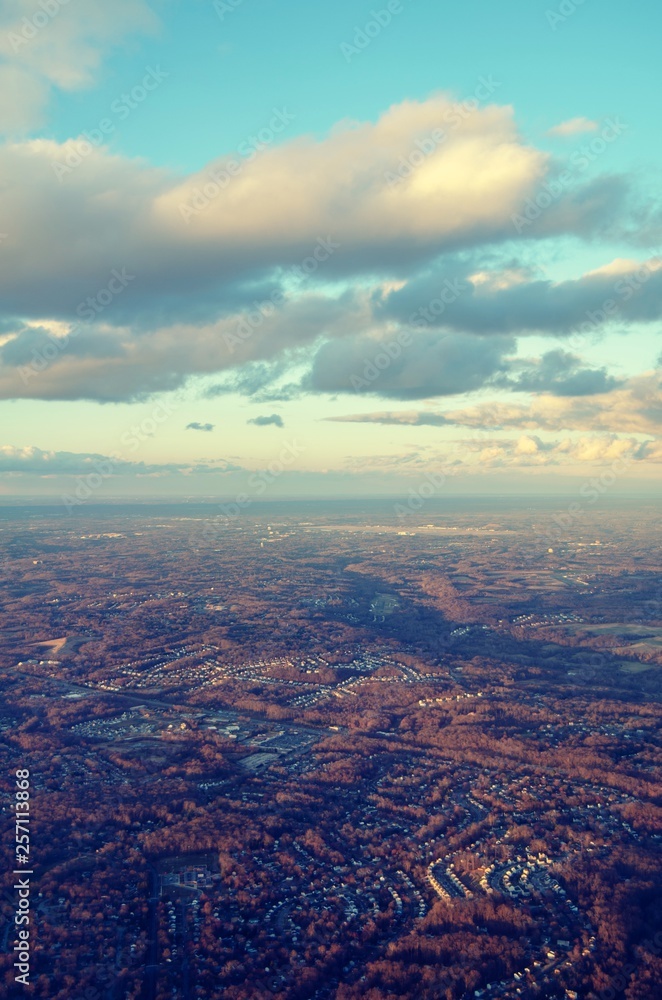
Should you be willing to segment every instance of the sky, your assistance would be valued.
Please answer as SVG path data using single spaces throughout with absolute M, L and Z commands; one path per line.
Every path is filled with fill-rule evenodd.
M 662 467 L 662 233 L 659 111 L 660 5 L 644 0 L 631 12 L 615 1 L 471 0 L 451 8 L 432 0 L 389 0 L 375 4 L 261 0 L 0 0 L 0 499 L 53 496 L 69 507 L 119 497 L 207 497 L 246 502 L 267 498 L 521 493 L 579 495 L 597 481 L 601 495 L 656 494 Z

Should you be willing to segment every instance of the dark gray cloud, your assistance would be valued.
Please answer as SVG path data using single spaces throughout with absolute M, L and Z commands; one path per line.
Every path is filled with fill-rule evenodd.
M 245 315 L 223 320 L 211 326 L 166 328 L 150 333 L 127 328 L 110 329 L 100 323 L 95 327 L 85 328 L 67 339 L 52 339 L 42 331 L 30 339 L 27 331 L 14 356 L 26 364 L 0 366 L 0 398 L 91 399 L 101 402 L 140 401 L 155 393 L 179 388 L 190 375 L 224 373 L 221 380 L 207 392 L 211 396 L 237 391 L 263 401 L 290 398 L 294 387 L 272 384 L 277 374 L 285 374 L 292 365 L 300 362 L 308 345 L 324 336 L 331 338 L 346 336 L 361 321 L 360 301 L 356 293 L 342 292 L 336 297 L 311 294 L 286 300 L 278 307 L 251 310 Z M 99 357 L 86 345 L 99 334 Z
M 374 304 L 377 317 L 394 319 L 417 328 L 444 328 L 479 334 L 526 334 L 538 332 L 561 335 L 581 329 L 599 329 L 612 319 L 630 322 L 649 322 L 662 318 L 662 267 L 647 264 L 622 272 L 605 270 L 576 279 L 556 283 L 550 280 L 518 280 L 505 287 L 500 287 L 498 270 L 493 276 L 495 280 L 482 283 L 471 277 L 476 268 L 476 262 L 442 261 L 435 267 L 416 277 Z
M 514 360 L 508 357 L 515 348 L 515 340 L 502 336 L 466 336 L 428 331 L 412 334 L 409 345 L 397 351 L 392 341 L 381 344 L 369 338 L 360 337 L 324 344 L 318 352 L 304 386 L 315 391 L 368 393 L 403 400 L 456 395 L 489 386 L 518 392 L 549 393 L 560 396 L 582 396 L 610 392 L 622 384 L 605 370 L 582 367 L 580 359 L 571 353 L 558 350 L 548 352 L 537 360 Z
M 260 416 L 248 420 L 247 423 L 261 427 L 268 426 L 275 426 L 280 428 L 284 427 L 284 423 L 282 417 L 277 414 L 273 414 L 270 416 Z
M 187 430 L 192 430 L 206 432 L 212 432 L 215 426 L 214 424 L 208 423 L 190 422 L 186 427 Z
M 305 389 L 320 392 L 368 393 L 401 400 L 455 395 L 481 388 L 497 373 L 503 370 L 506 356 L 515 350 L 515 339 L 506 336 L 484 337 L 467 337 L 429 331 L 414 335 L 409 346 L 402 347 L 398 353 L 391 340 L 378 341 L 369 337 L 355 337 L 324 344 L 315 355 L 310 372 L 303 384 Z
M 429 413 L 418 411 L 411 411 L 403 413 L 360 414 L 336 417 L 323 418 L 329 422 L 366 423 L 396 426 L 453 426 L 455 421 L 447 419 L 443 414 Z
M 515 391 L 535 393 L 548 392 L 558 396 L 587 396 L 610 392 L 622 385 L 622 381 L 608 374 L 605 368 L 598 369 L 582 368 L 579 357 L 559 349 L 545 353 L 538 361 L 516 361 L 512 362 L 507 373 L 496 377 L 493 381 L 494 386 Z

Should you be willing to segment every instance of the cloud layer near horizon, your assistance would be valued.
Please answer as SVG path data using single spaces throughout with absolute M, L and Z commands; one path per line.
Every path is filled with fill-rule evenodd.
M 116 455 L 110 456 L 101 454 L 46 450 L 35 447 L 16 447 L 2 444 L 0 448 L 0 474 L 17 474 L 36 473 L 42 476 L 80 476 L 95 475 L 102 479 L 120 475 L 142 476 L 185 475 L 196 473 L 232 473 L 242 471 L 240 467 L 223 460 L 215 462 L 181 463 L 147 463 Z
M 407 427 L 420 426 L 443 427 L 451 426 L 490 430 L 514 429 L 551 431 L 568 430 L 586 432 L 611 432 L 616 428 L 619 432 L 643 435 L 659 435 L 662 428 L 662 373 L 657 372 L 630 379 L 622 386 L 602 395 L 578 397 L 556 397 L 549 394 L 541 394 L 527 405 L 512 404 L 499 401 L 484 403 L 468 408 L 440 412 L 428 411 L 385 411 L 326 418 L 332 422 L 367 423 Z

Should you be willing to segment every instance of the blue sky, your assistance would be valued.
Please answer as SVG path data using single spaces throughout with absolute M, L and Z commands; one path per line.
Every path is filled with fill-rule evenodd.
M 432 469 L 443 470 L 459 492 L 574 490 L 589 477 L 618 468 L 614 491 L 657 490 L 660 464 L 662 260 L 658 118 L 660 9 L 650 1 L 629 12 L 614 2 L 469 2 L 452 9 L 427 0 L 375 5 L 303 3 L 119 0 L 111 9 L 97 0 L 83 6 L 0 1 L 0 66 L 2 311 L 0 315 L 0 495 L 69 494 L 95 474 L 94 496 L 194 494 L 233 496 L 291 445 L 292 461 L 269 484 L 270 495 L 400 493 Z M 436 301 L 439 313 L 417 324 L 414 318 Z
M 93 89 L 59 96 L 41 133 L 63 140 L 96 123 L 116 97 L 139 81 L 146 65 L 157 64 L 170 74 L 168 84 L 153 102 L 119 129 L 111 146 L 119 152 L 184 171 L 200 169 L 208 161 L 235 148 L 254 129 L 259 128 L 273 106 L 286 105 L 296 116 L 296 132 L 322 135 L 343 118 L 374 119 L 390 105 L 407 98 L 423 99 L 439 89 L 470 96 L 480 76 L 492 75 L 499 83 L 498 101 L 515 106 L 520 127 L 530 139 L 558 148 L 544 136 L 549 126 L 580 114 L 595 120 L 620 114 L 630 125 L 627 146 L 612 151 L 610 169 L 646 167 L 659 161 L 661 136 L 655 127 L 661 10 L 654 2 L 638 4 L 635 16 L 625 13 L 621 4 L 586 0 L 563 22 L 549 25 L 547 11 L 558 11 L 560 4 L 514 0 L 505 5 L 470 0 L 446 12 L 433 0 L 405 0 L 390 26 L 360 55 L 347 62 L 340 49 L 380 6 L 340 0 L 332 4 L 292 0 L 287 6 L 266 0 L 245 0 L 221 17 L 208 0 L 154 4 L 164 21 L 154 37 L 143 37 L 110 54 Z

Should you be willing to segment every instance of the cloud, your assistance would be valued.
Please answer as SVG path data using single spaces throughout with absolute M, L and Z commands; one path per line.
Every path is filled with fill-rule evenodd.
M 510 363 L 508 371 L 492 380 L 496 387 L 510 388 L 514 391 L 534 393 L 547 392 L 562 396 L 579 396 L 609 393 L 623 383 L 607 373 L 605 368 L 598 369 L 580 368 L 580 358 L 570 353 L 560 350 L 547 351 L 538 361 L 517 360 Z M 511 377 L 513 372 L 517 373 L 516 378 Z
M 36 78 L 19 66 L 0 61 L 0 113 L 1 131 L 5 133 L 17 133 L 24 129 L 26 125 L 40 122 L 46 100 L 46 89 L 42 81 Z
M 43 356 L 48 359 L 53 348 L 53 332 L 41 326 L 22 326 L 15 335 L 0 347 L 0 361 L 9 366 L 28 366 L 36 356 Z M 112 358 L 126 357 L 127 349 L 114 330 L 86 329 L 68 341 L 66 347 L 67 357 L 74 359 L 101 359 L 106 361 Z
M 75 453 L 62 451 L 44 450 L 31 446 L 22 448 L 5 445 L 0 447 L 0 474 L 37 474 L 43 476 L 73 475 L 80 476 L 96 473 L 104 478 L 117 475 L 149 476 L 170 475 L 188 475 L 194 473 L 208 473 L 221 474 L 242 471 L 240 467 L 223 460 L 213 463 L 178 463 L 152 464 L 134 461 L 120 457 L 91 453 Z
M 324 418 L 331 422 L 371 423 L 384 425 L 407 426 L 452 426 L 454 421 L 447 419 L 444 415 L 440 414 L 417 411 L 401 411 L 396 413 L 390 412 L 359 414 Z
M 109 314 L 119 303 L 112 302 L 94 325 L 81 325 L 64 341 L 69 324 L 54 320 L 29 324 L 5 321 L 8 331 L 0 348 L 0 398 L 95 399 L 101 401 L 136 400 L 181 386 L 190 375 L 225 373 L 206 393 L 211 396 L 234 392 L 266 402 L 290 399 L 302 391 L 327 392 L 359 391 L 403 399 L 467 392 L 488 385 L 530 392 L 550 391 L 569 396 L 609 392 L 618 382 L 603 369 L 583 368 L 564 351 L 550 351 L 538 362 L 509 361 L 507 356 L 515 353 L 517 334 L 538 333 L 569 336 L 573 331 L 594 334 L 611 322 L 646 322 L 662 314 L 662 261 L 654 257 L 644 263 L 618 259 L 573 281 L 555 282 L 532 279 L 530 271 L 514 265 L 491 269 L 464 261 L 461 277 L 453 277 L 455 265 L 407 280 L 323 292 L 288 290 L 278 308 L 261 302 L 246 311 L 201 324 L 177 322 L 151 330 L 124 324 L 111 325 Z M 375 358 L 396 343 L 399 328 L 410 337 L 412 344 L 375 376 Z M 305 364 L 308 375 L 297 383 L 290 372 Z M 452 289 L 448 305 L 439 297 Z
M 635 438 L 621 438 L 616 435 L 584 436 L 577 438 L 568 437 L 545 440 L 534 434 L 524 434 L 514 437 L 476 437 L 446 442 L 438 448 L 429 447 L 392 454 L 372 453 L 368 456 L 348 457 L 344 469 L 351 474 L 380 472 L 400 475 L 425 477 L 431 470 L 444 475 L 448 481 L 455 476 L 479 475 L 508 470 L 543 471 L 547 469 L 563 470 L 573 475 L 610 467 L 618 474 L 632 471 L 636 462 L 641 472 L 647 460 L 652 464 L 660 461 L 662 454 L 650 443 L 650 460 L 644 453 L 648 445 L 642 446 Z
M 206 432 L 212 432 L 215 426 L 214 424 L 208 423 L 203 424 L 198 422 L 190 422 L 186 427 L 187 430 L 192 430 Z
M 280 428 L 284 428 L 284 423 L 282 417 L 276 414 L 272 414 L 271 416 L 260 416 L 248 420 L 247 423 L 262 427 L 265 426 L 276 426 Z
M 62 0 L 48 5 L 36 4 L 31 0 L 12 0 L 0 4 L 0 115 L 3 131 L 7 133 L 21 132 L 40 123 L 52 90 L 75 91 L 89 86 L 95 81 L 104 55 L 133 33 L 155 33 L 160 21 L 145 0 L 115 0 L 111 5 L 102 0 L 87 0 L 82 4 L 67 4 Z
M 445 413 L 446 418 L 456 424 L 470 427 L 495 428 L 519 427 L 528 429 L 593 431 L 659 435 L 662 429 L 662 375 L 658 372 L 631 378 L 622 386 L 604 395 L 584 397 L 555 397 L 546 393 L 535 399 L 526 407 L 497 402 Z
M 637 451 L 636 458 L 641 461 L 646 461 L 658 464 L 662 463 L 662 440 L 644 442 Z
M 596 131 L 599 127 L 598 123 L 583 117 L 576 117 L 565 121 L 553 127 L 548 130 L 548 135 L 558 137 L 565 138 Z
M 387 293 L 375 303 L 376 316 L 411 324 L 418 328 L 443 328 L 472 333 L 515 334 L 542 333 L 564 335 L 580 330 L 595 331 L 612 321 L 651 322 L 662 318 L 662 260 L 656 256 L 642 262 L 618 260 L 574 279 L 559 282 L 532 278 L 525 271 L 514 269 L 472 272 L 470 263 L 445 260 Z
M 402 347 L 394 358 L 389 355 L 390 341 L 363 336 L 327 342 L 317 352 L 303 386 L 310 391 L 325 392 L 353 392 L 375 394 L 388 398 L 415 399 L 458 394 L 482 388 L 503 366 L 505 355 L 513 352 L 516 342 L 510 337 L 466 337 L 454 334 L 441 334 L 437 332 L 422 332 L 411 337 L 409 346 Z
M 327 418 L 336 421 L 410 426 L 421 425 L 455 426 L 484 430 L 518 429 L 536 431 L 580 431 L 662 435 L 662 373 L 654 372 L 630 379 L 618 388 L 602 395 L 569 397 L 542 394 L 527 405 L 518 405 L 500 401 L 494 401 L 471 407 L 438 413 L 426 411 L 387 411 Z
M 179 388 L 189 375 L 226 372 L 225 381 L 209 389 L 209 396 L 235 391 L 250 393 L 271 382 L 275 371 L 285 372 L 289 365 L 296 362 L 302 349 L 324 336 L 333 339 L 347 335 L 356 324 L 370 323 L 369 312 L 348 293 L 342 293 L 336 298 L 308 295 L 284 303 L 280 309 L 261 316 L 259 325 L 247 326 L 245 316 L 235 314 L 212 323 L 199 325 L 177 323 L 152 331 L 136 331 L 132 325 L 112 327 L 104 322 L 92 327 L 82 327 L 67 337 L 67 324 L 51 323 L 48 331 L 40 324 L 36 335 L 24 327 L 1 349 L 9 355 L 11 364 L 0 365 L 0 398 L 93 399 L 101 402 L 142 400 L 154 393 Z M 97 336 L 100 347 L 95 358 L 90 346 Z M 238 334 L 249 332 L 243 340 Z
M 532 332 L 563 333 L 576 329 L 612 295 L 618 320 L 654 320 L 662 314 L 662 271 L 628 292 L 631 274 L 594 273 L 561 284 L 537 279 L 515 262 L 489 268 L 474 260 L 481 247 L 517 240 L 511 216 L 554 167 L 548 155 L 521 142 L 510 108 L 491 105 L 462 118 L 450 97 L 438 94 L 425 101 L 393 105 L 375 122 L 343 122 L 325 138 L 302 137 L 268 147 L 252 159 L 235 154 L 240 170 L 226 185 L 214 181 L 208 197 L 210 171 L 226 170 L 228 157 L 185 179 L 95 147 L 82 157 L 76 139 L 60 144 L 42 138 L 0 147 L 0 217 L 8 234 L 0 277 L 1 322 L 20 318 L 14 337 L 1 348 L 0 398 L 135 400 L 179 387 L 193 374 L 227 373 L 213 391 L 222 392 L 245 381 L 241 366 L 288 362 L 305 350 L 315 352 L 308 386 L 314 391 L 342 391 L 360 350 L 391 335 L 396 324 L 410 328 L 414 313 L 421 337 L 409 360 L 394 366 L 370 390 L 397 398 L 450 394 L 453 369 L 468 392 L 494 374 L 512 336 Z M 545 213 L 547 232 L 590 236 L 622 210 L 623 184 L 609 177 L 561 198 Z M 434 128 L 446 125 L 446 137 L 403 182 L 393 186 L 387 176 Z M 474 377 L 459 358 L 470 350 L 447 336 L 471 333 L 495 338 L 495 344 L 473 343 L 482 353 Z M 461 294 L 439 315 L 434 304 L 446 282 L 461 281 Z M 131 275 L 122 291 L 106 302 L 113 271 Z M 59 180 L 54 169 L 78 155 L 80 164 Z M 47 345 L 54 329 L 61 339 L 74 326 L 65 350 Z M 285 399 L 295 391 L 291 378 L 278 390 Z M 183 208 L 203 205 L 186 221 Z M 46 365 L 39 361 L 44 348 L 54 355 Z M 447 338 L 424 338 L 438 328 Z M 421 310 L 431 308 L 430 319 L 421 320 Z
M 396 104 L 374 123 L 343 123 L 323 139 L 301 138 L 268 147 L 252 160 L 235 155 L 240 171 L 222 188 L 210 175 L 228 167 L 227 157 L 184 179 L 97 147 L 81 156 L 76 138 L 61 144 L 45 139 L 13 144 L 0 150 L 0 218 L 12 237 L 11 254 L 0 277 L 0 289 L 9 311 L 32 318 L 75 316 L 77 305 L 104 285 L 113 268 L 127 266 L 137 278 L 113 307 L 112 315 L 130 313 L 152 328 L 164 318 L 164 303 L 178 306 L 178 318 L 199 316 L 206 306 L 217 317 L 253 300 L 256 284 L 269 281 L 278 288 L 286 268 L 299 267 L 325 241 L 336 245 L 321 264 L 312 282 L 378 272 L 403 274 L 443 253 L 516 238 L 511 216 L 538 187 L 552 165 L 548 156 L 520 141 L 510 108 L 493 106 L 478 110 L 448 132 L 448 138 L 401 185 L 388 185 L 387 174 L 416 147 L 414 142 L 444 122 L 456 106 L 447 96 L 438 95 L 426 101 Z M 594 230 L 595 201 L 567 196 L 545 214 L 551 219 L 561 212 L 565 221 L 554 230 L 588 235 Z M 596 192 L 602 223 L 620 208 L 615 190 Z M 77 155 L 81 164 L 59 180 L 55 171 Z M 186 223 L 182 211 L 197 200 L 203 207 Z
M 535 435 L 523 435 L 519 438 L 488 441 L 469 440 L 457 443 L 464 453 L 470 453 L 472 457 L 468 464 L 477 466 L 482 469 L 489 468 L 569 466 L 588 465 L 602 466 L 615 463 L 628 463 L 634 461 L 640 453 L 640 443 L 634 439 L 623 439 L 614 435 L 545 442 Z
M 466 336 L 430 331 L 411 335 L 408 345 L 397 351 L 393 342 L 366 337 L 349 338 L 325 343 L 315 355 L 309 375 L 303 380 L 303 387 L 309 391 L 370 393 L 386 398 L 417 399 L 457 395 L 488 387 L 518 392 L 547 393 L 563 396 L 579 396 L 609 393 L 621 384 L 604 369 L 581 368 L 581 360 L 571 353 L 558 350 L 548 352 L 539 359 L 513 359 L 509 357 L 515 350 L 515 339 L 501 336 Z M 432 422 L 429 414 L 425 422 Z

